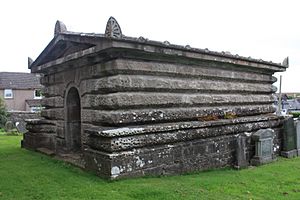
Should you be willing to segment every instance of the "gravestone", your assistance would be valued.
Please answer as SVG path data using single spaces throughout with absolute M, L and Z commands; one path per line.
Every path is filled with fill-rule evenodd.
M 12 121 L 8 121 L 5 123 L 4 130 L 7 132 L 11 132 L 15 127 L 14 123 Z
M 296 145 L 297 151 L 297 155 L 300 156 L 300 122 L 298 119 L 296 122 L 296 138 L 297 136 L 296 142 L 297 140 Z
M 26 125 L 25 121 L 18 121 L 14 123 L 16 124 L 15 125 L 18 131 L 18 132 L 23 133 L 25 133 L 27 131 L 26 126 Z
M 274 160 L 273 149 L 273 144 L 274 130 L 270 129 L 261 129 L 252 135 L 252 138 L 255 142 L 255 155 L 251 160 L 251 164 L 254 165 L 259 165 L 271 162 Z
M 247 147 L 247 141 L 246 143 L 247 138 L 246 134 L 241 134 L 240 136 L 239 134 L 236 140 L 236 162 L 234 167 L 237 169 L 240 169 L 245 168 L 249 166 L 249 161 L 247 159 L 247 151 L 246 153 Z
M 288 158 L 294 157 L 297 156 L 297 138 L 295 125 L 294 121 L 292 117 L 285 119 L 283 129 L 284 127 L 283 136 L 283 144 L 281 154 L 281 156 Z

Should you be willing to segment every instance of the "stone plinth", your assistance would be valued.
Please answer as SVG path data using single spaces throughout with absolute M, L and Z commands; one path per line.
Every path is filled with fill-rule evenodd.
M 254 165 L 259 165 L 268 163 L 273 161 L 274 159 L 273 149 L 273 145 L 274 131 L 271 129 L 261 129 L 254 134 L 253 134 L 252 138 L 255 142 L 255 155 L 251 160 L 251 164 Z

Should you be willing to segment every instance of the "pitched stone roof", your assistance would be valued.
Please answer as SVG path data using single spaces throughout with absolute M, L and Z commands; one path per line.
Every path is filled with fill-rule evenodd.
M 15 72 L 0 72 L 0 89 L 37 89 L 42 88 L 42 85 L 40 83 L 40 75 L 36 74 L 29 73 Z
M 104 53 L 112 49 L 124 49 L 132 51 L 138 51 L 146 53 L 159 54 L 169 56 L 191 57 L 191 58 L 208 60 L 227 63 L 233 63 L 239 65 L 244 65 L 248 66 L 250 64 L 255 67 L 260 66 L 269 66 L 276 71 L 285 71 L 288 66 L 288 58 L 285 59 L 283 63 L 275 63 L 271 61 L 265 61 L 261 59 L 256 59 L 249 57 L 245 57 L 231 54 L 230 52 L 220 52 L 212 51 L 207 49 L 193 48 L 188 45 L 184 46 L 176 45 L 166 41 L 162 42 L 150 40 L 143 37 L 136 38 L 123 35 L 117 22 L 113 23 L 116 27 L 109 28 L 111 17 L 107 25 L 105 34 L 88 33 L 84 33 L 68 31 L 65 25 L 61 22 L 57 22 L 56 24 L 54 37 L 43 51 L 34 62 L 27 67 L 33 72 L 40 73 L 45 69 L 63 62 L 68 62 L 79 58 L 80 57 L 90 57 L 97 53 Z M 113 32 L 117 29 L 117 33 Z

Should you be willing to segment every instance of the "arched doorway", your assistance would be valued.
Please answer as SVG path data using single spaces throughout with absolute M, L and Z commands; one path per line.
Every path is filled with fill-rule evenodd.
M 68 91 L 66 99 L 66 106 L 65 104 L 66 110 L 66 128 L 65 132 L 66 140 L 66 144 L 68 151 L 75 152 L 80 152 L 81 150 L 81 114 L 80 97 L 78 91 L 75 87 L 71 87 Z

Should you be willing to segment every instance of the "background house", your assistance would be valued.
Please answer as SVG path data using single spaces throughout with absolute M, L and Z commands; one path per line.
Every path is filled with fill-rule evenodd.
M 300 112 L 300 94 L 298 93 L 285 93 L 281 95 L 282 103 L 282 111 L 283 109 L 285 113 L 287 113 Z M 276 108 L 277 111 L 279 108 L 278 102 L 279 100 L 279 96 L 278 92 L 275 96 L 274 94 L 274 101 L 275 99 L 274 105 Z
M 287 110 L 290 111 L 300 111 L 300 98 L 296 98 L 298 99 L 288 99 L 282 102 L 283 106 L 282 104 L 282 108 Z
M 29 111 L 33 112 L 37 111 L 41 108 L 40 104 L 42 96 L 41 91 L 42 86 L 39 80 L 41 75 L 37 74 L 28 73 L 14 72 L 0 72 L 0 95 L 4 100 L 8 111 Z

